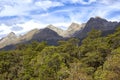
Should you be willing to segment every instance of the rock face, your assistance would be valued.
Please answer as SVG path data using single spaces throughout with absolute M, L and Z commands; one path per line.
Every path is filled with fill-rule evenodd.
M 110 22 L 104 19 L 97 17 L 95 18 L 90 18 L 90 19 L 87 23 L 85 27 L 85 30 L 89 31 L 92 27 L 93 28 L 95 29 L 104 31 L 105 30 L 110 30 L 115 28 L 118 23 L 116 22 Z
M 81 24 L 81 25 L 76 23 L 72 23 L 69 27 L 66 32 L 66 36 L 68 37 L 72 37 L 70 36 L 74 37 L 74 34 L 78 32 L 78 31 L 82 31 L 84 28 L 86 24 L 85 23 Z
M 105 35 L 109 35 L 107 34 L 114 32 L 116 27 L 119 26 L 120 26 L 120 23 L 116 22 L 111 22 L 106 20 L 99 17 L 94 17 L 96 18 L 90 18 L 87 23 L 81 24 L 73 23 L 69 26 L 67 30 L 63 30 L 56 27 L 52 25 L 48 25 L 46 28 L 42 29 L 38 30 L 40 29 L 35 29 L 30 31 L 24 35 L 20 36 L 19 37 L 15 35 L 16 34 L 12 32 L 5 37 L 0 40 L 0 48 L 2 48 L 6 46 L 18 44 L 32 41 L 46 41 L 49 43 L 47 44 L 52 44 L 52 45 L 56 44 L 58 40 L 66 39 L 67 38 L 76 37 L 81 39 L 87 36 L 87 33 L 91 31 L 93 28 L 99 30 L 103 31 Z
M 32 37 L 31 41 L 39 41 L 37 42 L 45 41 L 50 45 L 57 45 L 57 43 L 58 41 L 63 39 L 64 38 L 59 35 L 58 34 L 58 33 L 48 28 L 44 28 L 46 29 L 40 29 L 39 32 Z
M 81 24 L 81 25 L 77 23 L 72 23 L 68 28 L 67 30 L 63 30 L 52 25 L 49 25 L 46 27 L 54 31 L 60 35 L 61 36 L 65 38 L 66 37 L 70 37 L 74 35 L 72 34 L 74 34 L 78 31 L 80 31 L 84 28 L 85 24 Z
M 61 36 L 65 37 L 64 36 L 65 31 L 52 25 L 49 25 L 45 28 L 48 28 L 54 31 Z
M 47 41 L 51 44 L 56 44 L 58 40 L 63 39 L 63 38 L 54 31 L 48 28 L 46 28 L 42 29 L 38 30 L 40 29 L 34 29 L 30 31 L 24 35 L 20 36 L 19 37 L 14 34 L 16 33 L 10 32 L 12 33 L 8 34 L 9 35 L 0 40 L 0 48 L 2 48 L 6 46 L 7 46 L 11 47 L 8 45 L 13 45 L 21 43 L 27 43 L 27 42 L 35 40 L 36 41 Z M 7 47 L 6 48 L 7 50 Z
M 24 35 L 19 37 L 19 42 L 22 42 L 31 40 L 33 36 L 39 32 L 39 29 L 34 29 L 30 31 Z
M 55 39 L 59 39 L 63 37 L 60 36 L 54 31 L 48 28 L 43 28 L 45 29 L 40 29 L 38 33 L 37 34 L 33 34 L 35 35 L 31 38 L 33 39 L 36 40 L 46 40 Z
M 19 38 L 15 35 L 16 34 L 12 32 L 10 33 L 5 37 L 0 40 L 0 48 L 2 48 L 6 46 L 7 45 L 9 45 L 17 43 L 17 39 Z
M 87 34 L 89 32 L 93 29 L 95 29 L 103 31 L 107 31 L 115 29 L 116 25 L 117 27 L 118 22 L 110 22 L 106 20 L 99 17 L 94 17 L 96 18 L 90 18 L 86 24 L 83 30 L 78 32 L 79 33 L 74 34 L 75 37 L 84 38 Z

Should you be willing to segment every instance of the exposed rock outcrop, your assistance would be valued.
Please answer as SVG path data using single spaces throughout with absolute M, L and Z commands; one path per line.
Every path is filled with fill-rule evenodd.
M 49 25 L 45 28 L 48 28 L 54 31 L 59 35 L 64 37 L 65 35 L 64 36 L 65 31 L 52 25 Z
M 100 30 L 105 34 L 103 35 L 107 35 L 115 31 L 115 28 L 118 26 L 120 26 L 120 23 L 116 22 L 106 21 L 108 20 L 98 17 L 94 17 L 96 18 L 90 18 L 87 23 L 80 24 L 74 23 L 73 23 L 69 26 L 67 30 L 63 30 L 52 25 L 48 25 L 46 28 L 42 29 L 34 29 L 30 31 L 24 35 L 20 36 L 19 37 L 15 35 L 16 34 L 12 32 L 5 37 L 0 40 L 0 48 L 2 48 L 6 46 L 13 45 L 27 42 L 34 41 L 34 40 L 37 41 L 47 41 L 49 45 L 50 44 L 52 44 L 53 45 L 57 43 L 57 41 L 68 38 L 75 37 L 82 39 L 82 38 L 86 37 L 88 32 L 90 32 L 93 28 L 99 30 Z
M 17 40 L 18 38 L 15 33 L 12 32 L 10 33 L 5 37 L 0 40 L 0 48 L 2 48 L 6 46 L 7 45 L 9 45 L 17 43 Z
M 89 32 L 93 29 L 95 29 L 103 31 L 107 31 L 115 29 L 116 25 L 117 27 L 118 22 L 114 22 L 108 21 L 104 19 L 99 17 L 94 17 L 96 18 L 90 18 L 86 24 L 83 30 L 78 32 L 79 33 L 74 34 L 75 37 L 84 38 L 87 34 Z

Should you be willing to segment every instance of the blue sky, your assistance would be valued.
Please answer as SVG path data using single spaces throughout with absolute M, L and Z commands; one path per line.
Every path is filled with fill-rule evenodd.
M 32 29 L 37 28 L 43 28 L 50 24 L 52 24 L 55 26 L 65 29 L 73 22 L 76 22 L 80 24 L 85 22 L 89 20 L 90 17 L 93 17 L 98 16 L 106 19 L 110 21 L 120 21 L 120 0 L 0 0 L 0 38 L 11 32 L 15 32 L 17 34 L 22 34 Z

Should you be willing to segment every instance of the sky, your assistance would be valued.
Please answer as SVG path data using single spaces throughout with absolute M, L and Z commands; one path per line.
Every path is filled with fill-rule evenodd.
M 39 28 L 40 29 L 45 27 L 50 24 L 63 29 L 67 29 L 69 25 L 73 22 L 79 23 L 79 24 L 87 22 L 91 17 L 100 16 L 98 17 L 104 18 L 110 21 L 120 21 L 120 0 L 0 0 L 0 38 L 6 36 L 8 33 L 13 32 L 19 35 L 19 34 L 23 34 L 35 28 Z

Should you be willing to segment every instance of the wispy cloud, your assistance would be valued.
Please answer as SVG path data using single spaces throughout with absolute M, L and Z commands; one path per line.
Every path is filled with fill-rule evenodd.
M 41 0 L 43 1 L 39 1 L 35 2 L 35 5 L 45 10 L 46 10 L 52 7 L 62 6 L 65 5 L 60 2 L 53 1 L 47 0 Z
M 52 24 L 54 25 L 65 29 L 66 28 L 70 25 L 71 22 L 75 22 L 82 23 L 87 21 L 90 17 L 99 16 L 106 19 L 114 21 L 120 21 L 120 0 L 0 0 L 0 35 L 4 36 L 3 35 L 7 34 L 12 31 L 18 34 L 25 33 L 25 32 L 35 28 L 42 28 L 48 25 L 48 24 Z
M 90 4 L 96 1 L 97 0 L 71 0 L 72 3 L 76 3 L 85 4 Z
M 19 31 L 23 30 L 23 28 L 19 26 L 14 26 L 10 29 L 13 31 Z

